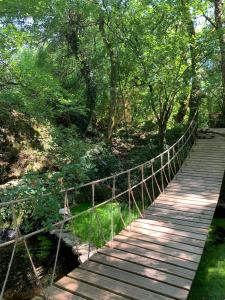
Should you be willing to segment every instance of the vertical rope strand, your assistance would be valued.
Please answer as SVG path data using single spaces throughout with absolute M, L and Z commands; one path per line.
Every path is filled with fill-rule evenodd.
M 160 155 L 161 170 L 160 172 L 161 176 L 161 181 L 162 191 L 164 194 L 164 184 L 163 169 L 163 154 Z
M 142 164 L 141 169 L 141 196 L 142 206 L 142 210 L 143 212 L 145 208 L 144 199 L 144 167 Z
M 171 182 L 171 177 L 170 162 L 170 150 L 169 148 L 167 152 L 167 156 L 168 170 L 169 182 Z
M 53 270 L 51 278 L 51 286 L 53 285 L 56 269 L 57 265 L 58 257 L 60 249 L 62 237 L 62 234 L 66 218 L 66 212 L 69 213 L 68 198 L 67 190 L 65 191 L 64 200 L 64 211 L 63 218 L 64 222 L 61 224 L 60 229 L 59 239 L 58 240 L 56 254 L 54 263 Z
M 114 236 L 114 220 L 113 205 L 113 201 L 111 204 L 111 246 L 112 248 L 112 244 Z M 115 177 L 113 177 L 113 181 L 112 192 L 112 198 L 114 201 L 115 195 Z
M 129 213 L 129 222 L 131 219 L 131 174 L 129 169 L 128 174 L 128 197 Z M 131 226 L 129 226 L 130 231 L 131 230 Z

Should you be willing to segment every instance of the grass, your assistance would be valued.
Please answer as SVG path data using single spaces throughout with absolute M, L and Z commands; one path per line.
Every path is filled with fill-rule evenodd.
M 210 229 L 208 240 L 207 240 L 205 249 L 203 253 L 199 268 L 194 281 L 192 287 L 188 300 L 225 300 L 225 219 L 218 218 L 214 218 L 213 222 Z
M 133 220 L 138 217 L 138 213 L 135 207 L 131 208 L 130 215 L 128 204 L 116 202 L 112 202 L 104 205 L 98 208 L 93 212 L 85 214 L 73 220 L 69 226 L 69 228 L 74 234 L 82 239 L 82 241 L 90 241 L 98 248 L 102 246 L 107 242 L 111 240 L 112 236 L 120 232 L 124 227 L 121 217 L 122 216 L 126 226 Z M 87 203 L 83 203 L 71 210 L 73 215 L 86 210 L 92 206 Z M 111 216 L 113 215 L 113 227 L 112 224 L 112 220 Z

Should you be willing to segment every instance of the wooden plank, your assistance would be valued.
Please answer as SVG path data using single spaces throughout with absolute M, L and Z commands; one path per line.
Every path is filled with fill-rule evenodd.
M 129 249 L 133 252 L 128 252 L 129 245 L 125 244 L 120 244 L 120 250 L 118 246 L 118 249 L 105 247 L 98 250 L 99 253 L 109 256 L 114 257 L 140 265 L 146 267 L 161 271 L 183 278 L 191 280 L 193 280 L 195 273 L 194 271 L 177 266 L 169 264 L 169 263 L 157 260 L 147 257 L 140 252 L 138 247 L 136 251 L 135 252 L 135 247 L 132 247 L 132 249 Z M 94 258 L 96 256 L 93 256 L 93 260 Z
M 198 178 L 201 177 L 202 179 L 206 179 L 204 178 L 214 181 L 220 181 L 222 180 L 222 176 L 218 175 L 215 175 L 207 174 L 203 172 L 197 172 L 199 173 L 192 171 L 194 172 L 188 171 L 183 170 L 182 172 L 179 171 L 176 175 L 176 176 L 180 176 L 182 174 L 184 176 L 188 176 L 193 178 L 194 177 Z
M 180 200 L 182 201 L 175 199 L 167 199 L 169 200 L 161 199 L 156 199 L 154 203 L 152 204 L 153 206 L 156 205 L 161 204 L 172 205 L 176 207 L 180 207 L 184 206 L 190 208 L 198 210 L 200 210 L 205 209 L 203 210 L 208 211 L 212 214 L 214 214 L 215 208 L 216 208 L 216 204 L 210 204 L 202 202 L 203 203 L 197 203 L 192 201 L 186 200 Z
M 213 185 L 209 182 L 203 184 L 202 182 L 196 182 L 196 186 L 195 187 L 192 180 L 187 177 L 182 177 L 181 179 L 181 175 L 175 179 L 176 181 L 173 185 L 173 180 L 167 187 L 168 191 L 172 190 L 176 191 L 176 192 L 180 190 L 183 192 L 193 192 L 198 195 L 199 194 L 205 196 L 214 196 L 214 197 L 218 195 L 220 190 L 221 184 L 217 186 Z M 201 191 L 199 187 L 199 186 L 201 186 Z M 198 183 L 198 187 L 197 185 Z M 208 183 L 208 187 L 207 185 Z
M 138 299 L 136 300 L 145 299 L 152 299 L 161 300 L 172 299 L 158 294 L 145 290 L 141 288 L 135 287 L 129 284 L 103 276 L 102 277 L 99 273 L 97 277 L 93 272 L 90 272 L 86 270 L 81 269 L 77 269 L 69 273 L 68 276 L 74 279 L 76 279 L 93 285 L 100 288 L 107 290 L 107 291 L 116 293 L 121 296 L 127 297 L 130 299 Z M 103 298 L 98 298 L 101 299 Z
M 160 253 L 169 255 L 173 257 L 179 258 L 185 260 L 198 263 L 200 261 L 201 257 L 200 255 L 192 253 L 186 251 L 182 251 L 172 248 L 165 246 L 152 243 L 143 241 L 144 240 L 139 240 L 134 238 L 121 235 L 114 236 L 114 240 L 117 241 L 128 244 L 133 245 L 150 250 Z
M 149 218 L 150 216 L 154 216 L 161 217 L 161 216 L 178 220 L 183 220 L 187 221 L 192 222 L 192 221 L 196 223 L 198 222 L 202 224 L 208 225 L 208 227 L 211 223 L 211 221 L 206 219 L 194 217 L 188 215 L 188 216 L 184 214 L 179 213 L 179 216 L 177 213 L 170 211 L 169 213 L 167 210 L 161 209 L 152 209 L 148 211 L 146 209 L 145 214 L 145 218 L 148 214 Z
M 207 163 L 203 160 L 204 161 L 199 160 L 197 164 L 193 159 L 190 159 L 190 161 L 186 160 L 183 166 L 185 168 L 189 168 L 189 167 L 197 170 L 198 171 L 202 171 L 207 170 L 212 171 L 214 172 L 223 170 L 223 164 L 215 164 L 214 162 L 210 163 L 207 162 Z M 198 169 L 199 165 L 201 168 L 202 169 Z
M 169 184 L 169 186 L 187 187 L 200 187 L 207 190 L 208 189 L 216 190 L 216 191 L 221 188 L 221 183 L 219 182 L 206 181 L 200 178 L 195 180 L 193 180 L 193 178 L 186 177 L 182 178 L 180 176 L 178 177 L 173 179 Z
M 77 294 L 86 299 L 97 300 L 95 299 L 110 300 L 108 299 L 117 300 L 123 300 L 128 299 L 120 295 L 113 293 L 92 285 L 80 281 L 74 278 L 70 278 L 66 276 L 58 280 L 55 284 L 56 286 L 67 291 L 71 293 Z
M 195 227 L 199 228 L 203 228 L 208 230 L 209 226 L 210 225 L 195 222 L 191 221 L 190 222 L 182 219 L 181 220 L 179 219 L 170 218 L 168 215 L 168 217 L 162 216 L 156 216 L 145 214 L 143 214 L 143 217 L 147 219 L 153 220 L 164 221 L 170 222 L 174 224 L 178 224 L 183 225 Z
M 206 196 L 212 194 L 210 193 L 214 193 L 218 194 L 219 189 L 215 189 L 209 188 L 202 186 L 200 188 L 197 186 L 186 186 L 183 184 L 181 185 L 169 184 L 166 188 L 167 191 L 171 191 L 175 192 L 179 191 L 186 192 L 196 192 L 201 194 L 202 195 Z
M 217 194 L 213 194 L 206 196 L 202 195 L 199 193 L 192 193 L 185 191 L 187 192 L 182 192 L 176 191 L 178 192 L 172 192 L 165 190 L 164 195 L 169 196 L 178 196 L 178 195 L 182 197 L 189 198 L 197 200 L 201 200 L 217 201 L 219 196 L 219 191 Z
M 174 297 L 177 299 L 183 299 L 185 300 L 188 294 L 188 291 L 186 287 L 181 288 L 157 281 L 153 279 L 141 276 L 136 274 L 131 271 L 135 269 L 133 265 L 129 266 L 127 262 L 127 266 L 131 272 L 129 272 L 116 268 L 113 266 L 106 265 L 96 262 L 91 261 L 83 264 L 81 267 L 83 269 L 112 279 L 115 279 L 120 282 L 127 283 L 133 286 L 159 294 L 169 297 Z M 115 261 L 119 266 L 122 262 Z M 175 278 L 173 282 L 175 284 Z M 164 276 L 165 279 L 165 273 Z
M 191 199 L 183 197 L 179 195 L 173 197 L 162 193 L 158 197 L 155 201 L 156 202 L 160 201 L 162 199 L 163 201 L 166 197 L 168 200 L 166 201 L 170 201 L 178 204 L 182 204 L 192 205 L 192 206 L 197 208 L 200 207 L 200 208 L 204 207 L 209 210 L 212 211 L 214 211 L 217 204 L 217 202 L 215 201 L 208 200 L 202 199 L 198 199 L 198 201 L 195 201 L 195 199 Z
M 84 300 L 85 298 L 78 296 L 59 288 L 55 286 L 53 286 L 48 288 L 47 287 L 46 291 L 49 298 L 47 299 L 52 300 Z
M 202 254 L 202 250 L 201 248 L 185 244 L 173 241 L 170 240 L 170 239 L 150 237 L 149 235 L 142 234 L 131 231 L 126 230 L 122 230 L 120 233 L 120 235 L 122 235 L 130 237 L 137 239 L 143 240 L 148 242 L 166 246 L 179 250 L 183 250 L 189 252 L 201 255 Z
M 203 167 L 199 166 L 195 167 L 187 165 L 181 168 L 179 172 L 191 172 L 189 173 L 195 172 L 201 176 L 201 174 L 203 174 L 207 175 L 207 174 L 215 176 L 222 176 L 220 175 L 224 173 L 224 169 L 225 168 L 221 167 L 217 169 L 213 168 L 209 166 L 207 167 Z
M 183 288 L 189 290 L 191 286 L 192 281 L 190 279 L 186 279 L 181 277 L 169 274 L 152 268 L 124 260 L 120 258 L 106 255 L 99 253 L 97 253 L 91 257 L 91 261 L 117 268 L 125 271 L 155 280 L 160 282 L 169 284 L 176 287 Z
M 138 227 L 151 230 L 156 231 L 164 232 L 172 234 L 189 238 L 194 239 L 200 240 L 201 241 L 205 241 L 207 237 L 207 235 L 206 234 L 192 233 L 187 231 L 176 229 L 171 228 L 167 227 L 163 227 L 151 224 L 151 225 L 134 221 L 128 226 L 131 227 Z
M 187 238 L 182 236 L 174 235 L 169 233 L 157 231 L 146 229 L 139 227 L 134 227 L 128 226 L 126 230 L 138 233 L 147 235 L 152 238 L 157 239 L 165 238 L 166 239 L 170 239 L 171 241 L 175 241 L 181 243 L 194 246 L 201 248 L 205 247 L 204 246 L 204 242 L 199 240 Z
M 199 159 L 198 163 L 196 160 L 191 159 L 190 161 L 185 161 L 184 165 L 182 166 L 187 167 L 194 167 L 192 168 L 197 169 L 199 167 L 204 169 L 205 168 L 210 168 L 214 170 L 219 170 L 221 171 L 223 167 L 223 164 L 218 165 L 213 162 L 210 164 L 206 163 L 206 161 L 202 160 L 201 162 Z
M 215 205 L 216 208 L 216 205 L 218 201 L 219 200 L 213 200 L 199 199 L 195 199 L 190 197 L 179 195 L 167 195 L 164 193 L 165 194 L 160 194 L 157 199 L 157 200 L 162 199 L 166 199 L 171 200 L 175 199 L 176 201 L 176 199 L 181 201 L 182 202 L 184 200 L 192 201 L 194 203 L 199 203 L 199 204 L 203 203 L 207 204 L 211 204 Z
M 224 165 L 225 164 L 224 157 L 221 156 L 217 158 L 212 156 L 203 157 L 200 155 L 196 153 L 195 155 L 191 155 L 191 157 L 187 159 L 187 160 L 183 163 L 188 164 L 192 162 L 209 164 L 208 160 L 210 160 L 210 164 L 212 165 L 216 164 L 220 164 Z
M 159 201 L 155 201 L 153 207 L 169 209 L 177 211 L 190 212 L 191 212 L 203 215 L 207 215 L 213 217 L 214 211 L 205 209 L 204 205 L 202 208 L 200 206 L 196 207 L 195 205 L 195 207 L 187 205 L 184 203 L 180 204 L 172 203 L 168 201 L 163 203 Z
M 208 169 L 204 170 L 199 169 L 199 170 L 188 169 L 186 165 L 183 169 L 178 171 L 177 173 L 178 177 L 181 173 L 182 174 L 186 175 L 191 176 L 189 175 L 202 178 L 207 178 L 215 180 L 220 180 L 223 173 L 221 169 L 221 171 L 214 172 L 209 170 Z
M 217 199 L 212 199 L 210 200 L 206 198 L 199 196 L 194 196 L 182 193 L 168 193 L 168 195 L 165 191 L 165 193 L 159 195 L 158 199 L 166 199 L 171 200 L 176 199 L 193 201 L 191 202 L 195 203 L 199 203 L 199 205 L 204 204 L 212 204 L 216 207 L 217 202 L 219 197 L 215 198 Z
M 196 185 L 197 186 L 191 185 L 193 186 L 189 185 L 179 184 L 176 185 L 171 183 L 166 187 L 167 191 L 181 191 L 188 192 L 190 191 L 200 193 L 203 195 L 210 195 L 212 193 L 217 193 L 218 195 L 218 188 L 214 188 L 201 185 L 202 186 Z
M 177 174 L 174 179 L 173 178 L 174 182 L 175 182 L 183 184 L 183 183 L 187 184 L 187 183 L 189 184 L 194 182 L 199 184 L 210 185 L 210 187 L 216 188 L 220 188 L 221 186 L 221 181 L 223 180 L 213 181 L 207 178 L 201 178 L 197 177 L 193 178 L 193 176 L 183 176 L 182 173 L 180 173 L 178 178 Z
M 165 254 L 146 249 L 138 246 L 133 243 L 134 244 L 123 243 L 115 240 L 113 241 L 112 242 L 112 247 L 120 250 L 125 248 L 127 252 L 135 253 L 135 254 L 139 253 L 139 255 L 167 263 L 173 265 L 188 269 L 193 271 L 197 271 L 198 263 L 175 257 Z
M 190 212 L 186 212 L 176 211 L 168 209 L 160 208 L 155 206 L 151 206 L 153 207 L 146 208 L 145 213 L 154 212 L 158 212 L 156 211 L 162 212 L 166 212 L 167 217 L 168 216 L 175 215 L 173 214 L 178 215 L 184 217 L 188 217 L 192 218 L 199 219 L 199 221 L 204 222 L 207 224 L 210 224 L 212 219 L 212 217 L 207 215 L 200 215 L 196 213 Z
M 169 228 L 179 230 L 195 233 L 204 234 L 202 235 L 207 235 L 208 231 L 207 229 L 202 228 L 198 228 L 190 226 L 183 225 L 179 224 L 175 224 L 171 222 L 160 220 L 162 221 L 152 220 L 149 218 L 143 218 L 145 217 L 137 219 L 136 218 L 135 222 L 140 222 L 146 224 L 152 225 Z
M 209 153 L 209 156 L 202 157 L 201 154 L 197 153 L 192 153 L 188 159 L 183 163 L 188 164 L 190 164 L 194 162 L 201 164 L 201 163 L 205 163 L 205 166 L 211 166 L 213 167 L 219 165 L 219 166 L 224 165 L 225 161 L 224 160 L 224 155 L 220 155 L 217 157 L 216 157 Z
M 179 180 L 185 181 L 183 180 L 188 180 L 193 182 L 193 179 L 196 182 L 202 182 L 204 184 L 210 184 L 210 182 L 212 187 L 217 186 L 221 183 L 221 178 L 213 180 L 211 177 L 203 177 L 196 175 L 198 176 L 193 176 L 187 172 L 186 173 L 184 176 L 184 172 L 185 174 L 184 169 L 181 173 L 181 171 L 178 171 L 175 176 L 175 180 L 181 181 Z

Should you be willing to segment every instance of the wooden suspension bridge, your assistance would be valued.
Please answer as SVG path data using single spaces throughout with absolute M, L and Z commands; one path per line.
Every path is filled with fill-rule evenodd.
M 43 297 L 47 299 L 63 300 L 90 299 L 130 299 L 145 300 L 187 299 L 194 278 L 199 265 L 210 226 L 217 204 L 225 168 L 225 129 L 212 129 L 213 138 L 205 139 L 195 139 L 197 127 L 195 119 L 189 126 L 185 134 L 172 146 L 153 160 L 124 172 L 86 185 L 90 185 L 92 190 L 93 209 L 101 205 L 95 205 L 95 185 L 105 180 L 112 180 L 112 197 L 103 203 L 110 202 L 125 193 L 129 196 L 129 204 L 133 201 L 140 213 L 140 217 L 127 226 L 118 235 L 112 235 L 112 240 L 101 248 L 84 263 L 56 282 L 53 274 L 51 286 L 46 289 Z M 137 187 L 141 188 L 142 201 L 145 190 L 152 204 L 140 212 L 133 191 Z M 118 195 L 115 192 L 116 178 L 125 173 L 128 177 L 128 189 Z M 136 169 L 140 170 L 142 180 L 137 184 L 131 185 L 132 172 Z M 154 195 L 149 186 L 149 181 L 154 182 L 158 189 L 158 195 Z M 70 218 L 64 215 L 64 220 L 57 223 L 64 225 Z M 159 164 L 157 171 L 154 170 L 154 163 L 158 158 Z M 22 237 L 18 235 L 17 240 L 21 239 L 25 240 L 34 233 Z M 146 168 L 151 169 L 151 173 L 146 175 Z M 60 245 L 60 238 L 57 251 L 58 252 Z M 67 199 L 68 189 L 65 193 Z M 160 176 L 160 182 L 156 179 Z M 57 263 L 57 252 L 55 263 Z

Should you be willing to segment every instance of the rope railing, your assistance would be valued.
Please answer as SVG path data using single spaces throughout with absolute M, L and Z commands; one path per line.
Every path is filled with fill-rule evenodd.
M 127 170 L 118 173 L 101 179 L 95 180 L 77 187 L 72 187 L 61 191 L 64 199 L 64 215 L 56 222 L 52 223 L 52 228 L 59 228 L 59 235 L 54 262 L 50 284 L 54 284 L 57 262 L 58 264 L 59 252 L 62 242 L 62 234 L 66 224 L 81 217 L 91 213 L 89 232 L 89 241 L 88 260 L 90 256 L 91 242 L 91 236 L 95 230 L 98 230 L 102 240 L 105 243 L 109 242 L 107 246 L 112 247 L 112 241 L 115 235 L 114 224 L 114 217 L 113 206 L 111 206 L 110 219 L 110 241 L 107 240 L 102 231 L 100 218 L 98 209 L 109 203 L 119 203 L 120 199 L 126 196 L 127 198 L 129 220 L 131 220 L 131 209 L 135 208 L 139 216 L 142 217 L 145 207 L 146 197 L 148 205 L 152 203 L 160 193 L 163 193 L 166 187 L 171 181 L 181 167 L 191 148 L 195 140 L 198 123 L 198 116 L 196 111 L 193 119 L 182 136 L 170 147 L 152 159 Z M 27 239 L 44 232 L 48 231 L 49 227 L 43 227 L 34 231 L 24 234 L 21 233 L 20 226 L 17 221 L 15 205 L 22 203 L 29 202 L 30 197 L 22 199 L 17 199 L 0 203 L 0 207 L 6 207 L 11 209 L 13 222 L 16 233 L 16 237 L 14 239 L 0 243 L 0 248 L 13 245 L 11 256 L 3 285 L 1 288 L 0 300 L 4 299 L 3 298 L 18 243 L 23 242 L 25 249 L 33 270 L 37 285 L 42 289 L 44 299 L 48 299 L 48 295 L 46 291 L 43 287 L 40 279 L 38 275 L 27 244 Z M 91 208 L 73 215 L 65 213 L 70 211 L 71 206 L 68 199 L 68 194 L 84 188 L 91 188 Z M 110 182 L 111 196 L 100 203 L 97 202 L 96 195 L 96 187 L 106 182 Z M 121 191 L 116 189 L 117 182 L 119 182 L 122 176 L 127 177 L 127 188 Z M 127 226 L 120 210 L 119 216 L 124 228 Z M 99 228 L 93 228 L 94 217 L 95 217 Z M 133 183 L 134 172 L 138 175 L 138 179 Z M 135 191 L 139 189 L 138 201 Z M 77 242 L 75 246 L 78 254 L 79 251 Z M 51 195 L 49 193 L 42 195 L 44 197 Z

